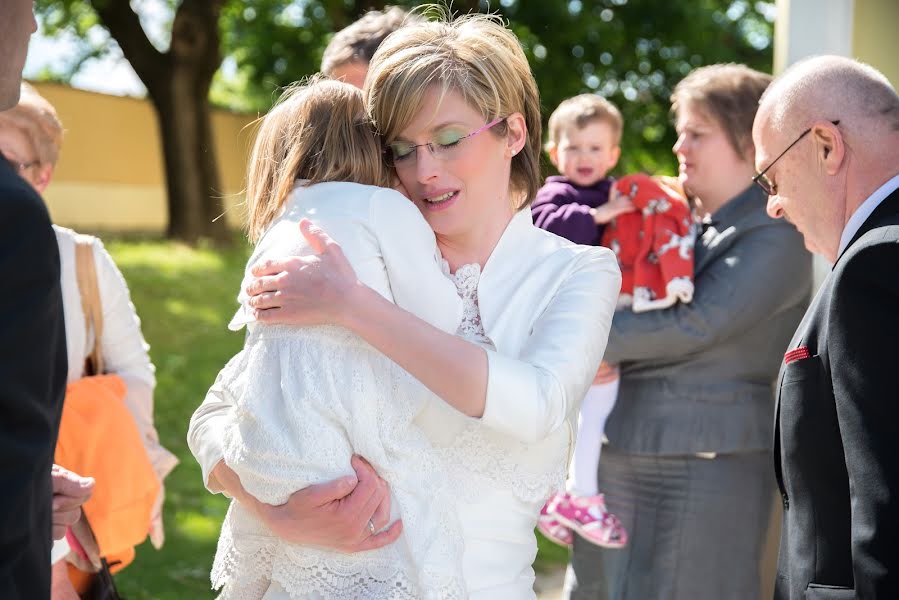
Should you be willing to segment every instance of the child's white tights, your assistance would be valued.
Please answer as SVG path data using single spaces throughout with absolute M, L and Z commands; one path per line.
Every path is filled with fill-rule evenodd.
M 597 477 L 605 423 L 614 406 L 618 394 L 619 380 L 613 382 L 591 386 L 584 399 L 579 413 L 577 438 L 566 487 L 568 491 L 579 496 L 594 496 L 598 494 Z

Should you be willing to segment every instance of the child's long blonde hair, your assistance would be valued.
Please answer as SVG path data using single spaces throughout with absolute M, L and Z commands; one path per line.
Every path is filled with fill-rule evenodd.
M 246 196 L 248 212 L 247 226 L 249 239 L 255 243 L 280 212 L 286 199 L 297 180 L 307 180 L 309 184 L 342 181 L 384 186 L 388 184 L 388 174 L 382 158 L 381 144 L 365 113 L 361 92 L 353 86 L 319 76 L 315 76 L 303 83 L 294 84 L 284 92 L 270 112 L 262 119 L 248 166 Z

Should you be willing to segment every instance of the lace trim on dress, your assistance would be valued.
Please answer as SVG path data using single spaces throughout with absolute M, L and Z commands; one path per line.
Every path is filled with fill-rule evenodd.
M 450 479 L 434 446 L 412 421 L 431 393 L 400 367 L 348 332 L 330 327 L 294 329 L 279 327 L 252 328 L 244 349 L 223 369 L 222 388 L 234 401 L 231 419 L 223 434 L 223 454 L 226 463 L 239 474 L 246 490 L 259 500 L 274 505 L 283 504 L 296 489 L 348 474 L 350 457 L 355 451 L 366 457 L 391 486 L 394 500 L 407 528 L 400 541 L 384 549 L 351 554 L 282 542 L 256 517 L 233 503 L 223 523 L 212 574 L 214 588 L 224 588 L 221 598 L 261 599 L 272 582 L 276 582 L 293 598 L 401 600 L 406 598 L 465 599 L 461 560 L 463 545 Z
M 421 590 L 414 578 L 401 565 L 408 562 L 403 560 L 397 547 L 390 547 L 365 553 L 347 554 L 284 543 L 257 523 L 252 522 L 233 505 L 226 518 L 212 572 L 213 589 L 221 589 L 220 600 L 260 600 L 274 581 L 293 599 L 352 600 L 460 600 L 468 595 L 459 580 L 445 574 L 426 570 L 427 579 L 432 583 L 426 591 Z M 234 526 L 255 529 L 257 533 L 242 531 L 235 540 Z
M 564 486 L 565 476 L 566 455 L 562 452 L 557 462 L 561 467 L 540 473 L 528 469 L 513 458 L 521 455 L 527 445 L 517 442 L 511 442 L 522 450 L 518 452 L 507 444 L 501 447 L 491 441 L 492 433 L 483 431 L 484 427 L 473 423 L 457 435 L 450 446 L 438 449 L 456 487 L 456 493 L 470 501 L 476 500 L 487 490 L 503 489 L 510 490 L 520 500 L 527 503 L 542 503 L 556 491 Z
M 514 458 L 523 455 L 529 447 L 525 444 L 513 439 L 504 438 L 501 444 L 495 442 L 498 434 L 477 422 L 468 425 L 457 435 L 449 446 L 437 449 L 455 484 L 457 492 L 469 499 L 475 499 L 489 489 L 510 489 L 518 499 L 527 502 L 542 502 L 565 483 L 567 454 L 561 453 L 558 461 L 553 461 L 560 467 L 542 472 L 535 472 L 528 469 Z M 461 266 L 451 276 L 463 301 L 463 316 L 457 335 L 479 344 L 493 344 L 484 329 L 480 313 L 477 293 L 481 272 L 480 264 L 474 263 Z M 449 274 L 448 262 L 443 261 L 444 271 Z
M 472 263 L 461 266 L 450 276 L 456 286 L 459 295 L 463 302 L 463 316 L 457 334 L 466 339 L 479 343 L 490 343 L 482 324 L 477 293 L 481 270 L 479 263 Z M 447 261 L 443 261 L 444 269 L 448 273 L 449 269 Z

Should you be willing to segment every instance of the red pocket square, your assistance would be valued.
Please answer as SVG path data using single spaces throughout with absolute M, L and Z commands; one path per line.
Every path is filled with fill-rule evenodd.
M 801 346 L 796 348 L 785 353 L 784 358 L 784 364 L 787 365 L 791 363 L 796 361 L 810 358 L 811 356 L 810 352 L 806 346 Z

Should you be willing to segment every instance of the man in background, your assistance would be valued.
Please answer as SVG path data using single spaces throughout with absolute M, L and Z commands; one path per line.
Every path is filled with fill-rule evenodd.
M 333 79 L 341 80 L 361 89 L 363 86 L 369 63 L 380 44 L 387 36 L 409 22 L 417 22 L 424 19 L 419 16 L 410 14 L 400 7 L 385 7 L 384 11 L 372 10 L 366 13 L 355 22 L 336 33 L 327 46 L 322 56 L 321 72 Z
M 0 596 L 9 600 L 49 598 L 50 590 L 51 522 L 53 517 L 51 467 L 65 387 L 67 366 L 58 249 L 45 205 L 20 174 L 36 165 L 12 163 L 0 156 L 0 338 L 0 514 Z M 18 101 L 29 37 L 36 29 L 32 0 L 1 0 L 0 5 L 0 111 L 12 108 Z M 75 508 L 60 496 L 57 501 L 66 509 L 56 517 L 59 524 L 65 524 Z M 64 483 L 58 490 L 65 496 L 80 496 L 80 491 L 71 494 Z
M 775 597 L 780 600 L 899 598 L 899 385 L 895 376 L 899 323 L 899 96 L 886 78 L 871 67 L 846 58 L 825 55 L 797 63 L 771 84 L 761 100 L 753 128 L 758 174 L 754 179 L 769 195 L 769 216 L 786 218 L 804 235 L 806 247 L 834 264 L 790 344 L 781 368 L 775 423 L 775 470 L 785 508 Z

